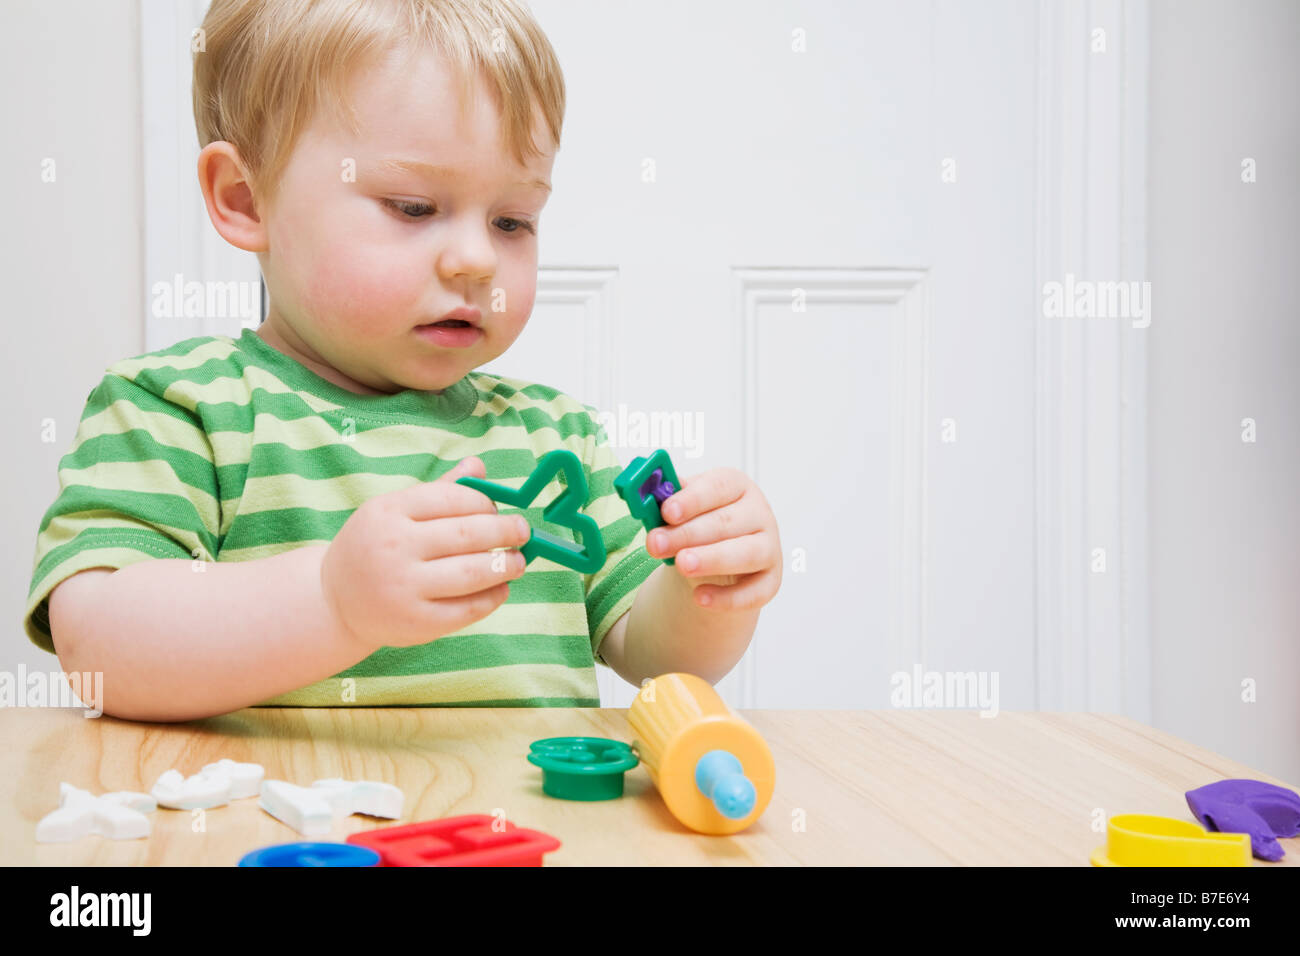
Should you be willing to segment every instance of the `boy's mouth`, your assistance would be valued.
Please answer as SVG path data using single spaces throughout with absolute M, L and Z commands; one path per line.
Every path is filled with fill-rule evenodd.
M 445 348 L 467 348 L 478 344 L 484 338 L 484 331 L 469 321 L 458 319 L 446 319 L 418 326 L 414 330 L 419 337 L 432 344 Z
M 475 327 L 477 322 L 481 320 L 481 313 L 476 307 L 462 305 L 444 313 L 443 318 L 434 322 L 424 324 L 419 327 L 423 328 L 427 327 L 451 329 L 463 329 Z

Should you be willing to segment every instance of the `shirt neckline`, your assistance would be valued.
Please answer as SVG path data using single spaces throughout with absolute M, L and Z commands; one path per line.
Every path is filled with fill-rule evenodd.
M 273 373 L 292 387 L 359 414 L 374 417 L 409 417 L 427 420 L 431 418 L 450 423 L 461 420 L 469 414 L 477 403 L 477 390 L 467 375 L 441 392 L 406 389 L 395 393 L 371 395 L 355 393 L 326 379 L 266 342 L 252 328 L 245 328 L 234 344 L 251 357 L 255 364 Z

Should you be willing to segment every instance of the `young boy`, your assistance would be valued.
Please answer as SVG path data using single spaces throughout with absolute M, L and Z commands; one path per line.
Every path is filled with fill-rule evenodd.
M 725 467 L 690 477 L 664 505 L 665 526 L 648 535 L 612 488 L 621 467 L 589 407 L 553 389 L 474 370 L 506 352 L 529 318 L 535 295 L 539 216 L 546 201 L 564 110 L 564 85 L 555 53 L 528 11 L 515 3 L 466 0 L 213 0 L 195 60 L 194 105 L 200 141 L 199 180 L 211 222 L 227 242 L 258 254 L 271 304 L 257 332 L 196 338 L 112 365 L 89 397 L 72 449 L 59 465 L 61 493 L 41 522 L 25 626 L 31 641 L 57 654 L 65 672 L 103 672 L 103 712 L 135 720 L 187 720 L 254 705 L 599 706 L 594 661 L 602 660 L 632 684 L 668 671 L 688 671 L 716 682 L 738 662 L 782 576 L 776 519 L 759 489 L 742 473 Z M 580 456 L 591 487 L 583 511 L 600 525 L 609 555 L 604 567 L 586 575 L 518 553 L 534 525 L 574 540 L 572 533 L 542 521 L 542 509 L 562 491 L 555 482 L 527 509 L 502 508 L 454 479 L 470 474 L 518 488 L 546 453 L 559 447 Z

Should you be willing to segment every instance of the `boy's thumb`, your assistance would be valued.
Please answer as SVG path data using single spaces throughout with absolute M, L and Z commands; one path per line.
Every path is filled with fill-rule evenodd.
M 470 476 L 481 478 L 486 478 L 485 465 L 476 455 L 460 460 L 452 469 L 442 476 L 438 480 L 454 481 L 461 477 Z

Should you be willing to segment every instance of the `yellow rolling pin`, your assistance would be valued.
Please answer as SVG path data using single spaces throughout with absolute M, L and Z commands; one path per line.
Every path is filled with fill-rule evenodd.
M 723 835 L 739 832 L 753 823 L 765 811 L 774 790 L 775 767 L 769 748 L 757 730 L 724 703 L 711 685 L 697 676 L 674 672 L 646 682 L 629 708 L 628 718 L 634 737 L 633 747 L 644 764 L 671 813 L 684 825 L 703 834 Z

